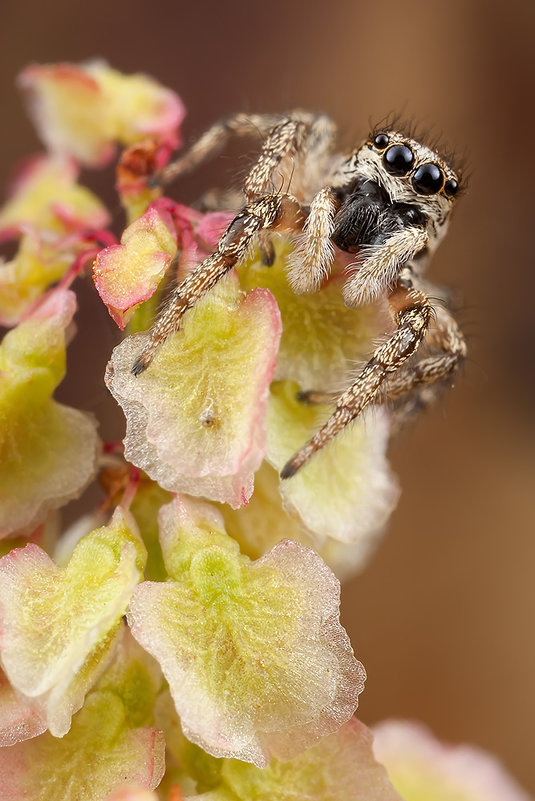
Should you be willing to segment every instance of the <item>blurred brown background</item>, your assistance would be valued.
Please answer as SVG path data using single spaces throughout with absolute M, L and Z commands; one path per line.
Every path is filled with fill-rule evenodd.
M 369 122 L 397 109 L 445 134 L 449 144 L 469 154 L 470 189 L 460 202 L 449 235 L 432 265 L 435 280 L 463 289 L 461 321 L 469 337 L 470 359 L 454 390 L 394 446 L 392 456 L 404 490 L 388 534 L 366 572 L 343 589 L 343 616 L 355 649 L 370 674 L 359 712 L 368 724 L 390 715 L 422 719 L 444 740 L 473 742 L 498 754 L 528 789 L 535 790 L 532 728 L 535 717 L 535 584 L 535 434 L 532 412 L 535 391 L 533 313 L 535 287 L 533 249 L 535 3 L 531 0 L 466 0 L 366 3 L 361 0 L 242 2 L 144 2 L 3 0 L 0 12 L 0 100 L 2 111 L 0 177 L 3 186 L 15 161 L 39 147 L 13 86 L 16 73 L 30 61 L 80 60 L 99 55 L 124 71 L 145 71 L 180 93 L 189 111 L 184 131 L 187 141 L 216 119 L 234 110 L 278 111 L 297 106 L 329 112 L 340 126 L 344 146 L 365 136 Z M 62 389 L 62 398 L 100 415 L 104 437 L 117 436 L 123 421 L 101 383 L 103 367 L 117 333 L 99 301 L 87 291 L 77 319 L 86 336 L 75 339 L 70 356 L 76 377 Z M 214 181 L 214 165 L 182 184 L 181 201 L 191 200 Z M 236 180 L 249 163 L 240 154 L 237 160 L 221 156 L 215 169 L 219 176 Z M 88 177 L 100 189 L 109 177 Z

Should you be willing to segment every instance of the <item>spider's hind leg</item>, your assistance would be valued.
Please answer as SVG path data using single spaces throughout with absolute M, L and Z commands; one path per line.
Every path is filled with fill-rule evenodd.
M 448 380 L 453 378 L 466 357 L 467 351 L 466 341 L 457 323 L 450 313 L 442 307 L 435 307 L 436 324 L 430 331 L 425 341 L 441 352 L 426 357 L 389 378 L 382 388 L 376 399 L 377 403 L 393 402 L 392 415 L 393 434 L 397 433 L 411 416 L 431 405 L 440 395 L 445 388 Z
M 388 340 L 378 347 L 353 384 L 338 399 L 336 409 L 318 432 L 290 459 L 281 472 L 281 478 L 290 478 L 316 453 L 321 449 L 354 419 L 358 417 L 367 406 L 374 401 L 382 385 L 390 374 L 395 373 L 418 349 L 427 331 L 432 314 L 431 302 L 424 293 L 407 286 L 407 281 L 398 284 L 390 295 L 389 302 L 398 327 Z

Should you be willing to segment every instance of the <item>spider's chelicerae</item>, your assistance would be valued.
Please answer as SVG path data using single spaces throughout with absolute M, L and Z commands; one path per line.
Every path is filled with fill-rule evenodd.
M 453 375 L 466 355 L 466 344 L 457 324 L 443 303 L 434 305 L 422 276 L 430 256 L 445 233 L 459 186 L 459 177 L 437 152 L 390 126 L 375 131 L 360 147 L 344 157 L 333 152 L 335 129 L 329 117 L 297 111 L 283 117 L 238 115 L 213 126 L 179 159 L 170 165 L 155 179 L 165 183 L 190 170 L 221 147 L 231 134 L 259 134 L 263 139 L 261 154 L 244 181 L 242 207 L 219 241 L 217 249 L 179 284 L 150 331 L 150 338 L 132 368 L 135 375 L 147 368 L 161 340 L 178 327 L 182 316 L 247 254 L 253 242 L 257 243 L 268 266 L 275 258 L 270 233 L 285 233 L 296 243 L 287 267 L 289 280 L 296 294 L 317 291 L 331 269 L 337 248 L 355 257 L 347 269 L 343 293 L 346 304 L 352 307 L 386 298 L 396 327 L 376 350 L 349 388 L 336 398 L 336 409 L 320 430 L 292 457 L 281 472 L 282 479 L 291 477 L 317 452 L 371 403 L 395 402 L 405 412 L 428 402 L 445 379 Z M 304 402 L 324 401 L 327 394 L 313 391 L 300 393 Z M 415 355 L 424 341 L 432 348 L 422 358 Z M 275 189 L 285 185 L 291 186 L 291 193 Z

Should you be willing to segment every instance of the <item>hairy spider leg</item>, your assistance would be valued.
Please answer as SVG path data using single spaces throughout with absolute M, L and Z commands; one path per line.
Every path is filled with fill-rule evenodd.
M 451 314 L 442 307 L 433 306 L 436 325 L 429 328 L 425 337 L 425 343 L 439 349 L 442 353 L 427 357 L 389 376 L 375 395 L 373 403 L 379 405 L 395 402 L 392 408 L 391 434 L 397 433 L 409 417 L 432 404 L 444 388 L 444 380 L 455 375 L 466 357 L 467 347 L 463 334 Z M 297 399 L 307 405 L 330 405 L 337 402 L 340 393 L 317 390 L 306 390 L 297 393 Z
M 389 290 L 396 280 L 402 267 L 414 258 L 416 254 L 425 248 L 429 241 L 429 234 L 424 228 L 411 226 L 394 233 L 385 240 L 381 245 L 363 246 L 359 254 L 359 258 L 344 285 L 343 293 L 346 304 L 351 307 L 373 302 Z
M 231 223 L 221 238 L 216 251 L 191 272 L 172 293 L 166 306 L 151 329 L 149 339 L 132 367 L 132 372 L 137 375 L 144 371 L 149 365 L 162 341 L 173 331 L 179 327 L 180 321 L 187 310 L 191 308 L 235 266 L 247 253 L 256 234 L 265 228 L 286 233 L 299 229 L 304 223 L 304 218 L 299 201 L 288 195 L 266 195 L 249 204 Z
M 377 397 L 377 402 L 401 401 L 393 407 L 393 427 L 396 432 L 410 416 L 428 406 L 440 395 L 444 388 L 445 380 L 456 374 L 467 354 L 467 347 L 465 339 L 458 325 L 450 313 L 442 307 L 434 306 L 436 325 L 427 332 L 426 342 L 442 352 L 424 358 L 388 379 Z
M 199 137 L 187 151 L 165 167 L 160 172 L 155 178 L 155 183 L 162 186 L 167 184 L 181 176 L 189 173 L 201 165 L 204 161 L 220 152 L 233 136 L 257 136 L 262 138 L 276 125 L 280 118 L 274 115 L 238 113 L 228 118 L 219 121 L 214 124 Z
M 403 275 L 389 294 L 388 301 L 397 329 L 388 340 L 378 347 L 353 384 L 338 399 L 336 409 L 319 431 L 288 461 L 281 471 L 281 479 L 290 478 L 316 453 L 362 412 L 375 398 L 379 389 L 390 373 L 395 373 L 419 347 L 427 331 L 433 311 L 431 302 L 424 293 L 416 289 L 408 276 L 409 270 L 404 270 Z
M 133 374 L 138 375 L 147 368 L 161 342 L 178 326 L 185 312 L 192 307 L 231 269 L 246 255 L 254 237 L 264 229 L 282 232 L 294 232 L 302 230 L 305 220 L 300 202 L 290 194 L 277 193 L 266 194 L 272 186 L 274 171 L 281 166 L 283 159 L 299 150 L 306 131 L 306 123 L 286 118 L 275 126 L 265 141 L 260 156 L 248 175 L 245 184 L 245 194 L 249 202 L 245 208 L 235 217 L 218 243 L 216 251 L 187 276 L 171 295 L 164 309 L 151 329 L 149 340 L 136 360 L 132 368 Z
M 199 137 L 187 151 L 165 167 L 154 178 L 154 183 L 161 186 L 165 185 L 197 168 L 207 159 L 214 156 L 224 148 L 232 137 L 252 137 L 264 138 L 278 126 L 289 123 L 302 124 L 310 133 L 309 149 L 316 159 L 324 153 L 334 139 L 335 133 L 334 123 L 327 117 L 303 111 L 296 111 L 289 114 L 278 115 L 268 114 L 254 114 L 238 113 L 215 123 Z

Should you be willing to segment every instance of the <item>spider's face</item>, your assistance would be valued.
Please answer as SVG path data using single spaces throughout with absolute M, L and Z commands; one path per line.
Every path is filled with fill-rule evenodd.
M 420 212 L 437 227 L 445 223 L 454 203 L 454 199 L 459 187 L 459 178 L 447 163 L 433 150 L 396 130 L 384 130 L 375 133 L 357 150 L 351 155 L 346 164 L 347 171 L 377 183 L 387 194 L 391 203 L 407 203 L 417 206 Z

